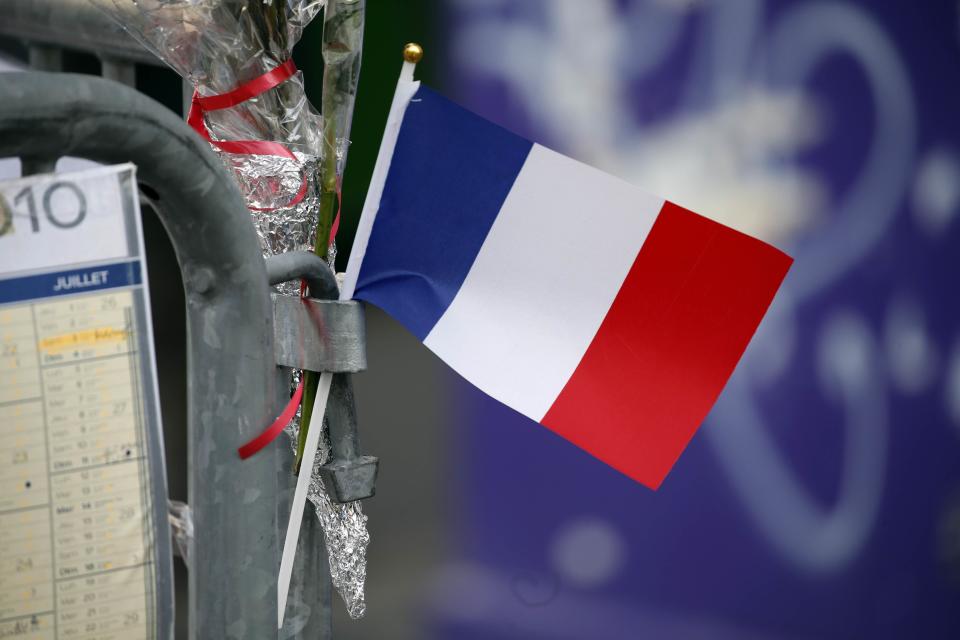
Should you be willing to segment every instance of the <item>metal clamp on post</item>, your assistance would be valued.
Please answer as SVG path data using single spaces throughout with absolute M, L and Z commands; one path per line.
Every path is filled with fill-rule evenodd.
M 323 260 L 310 252 L 302 251 L 267 257 L 266 262 L 269 283 L 274 285 L 293 280 L 305 279 L 310 296 L 301 299 L 290 296 L 273 295 L 274 325 L 277 365 L 333 374 L 326 415 L 331 447 L 331 457 L 320 469 L 324 482 L 334 501 L 344 503 L 374 496 L 379 458 L 360 454 L 355 402 L 350 374 L 366 370 L 365 327 L 362 307 L 357 301 L 337 301 L 338 289 L 333 273 Z

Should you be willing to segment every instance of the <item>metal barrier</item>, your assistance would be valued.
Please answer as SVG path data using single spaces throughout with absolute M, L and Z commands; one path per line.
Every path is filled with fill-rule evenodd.
M 20 40 L 31 46 L 31 66 L 45 70 L 58 70 L 49 68 L 51 62 L 55 62 L 44 51 L 56 53 L 60 49 L 66 48 L 95 53 L 103 60 L 125 67 L 132 67 L 133 63 L 160 64 L 158 60 L 143 48 L 116 24 L 109 20 L 88 0 L 4 0 L 0 25 L 0 35 Z M 105 77 L 117 80 L 111 72 L 104 72 Z M 132 0 L 129 5 L 132 14 L 135 9 Z M 34 51 L 39 52 L 34 60 Z
M 313 254 L 290 254 L 269 260 L 266 269 L 242 198 L 217 157 L 180 119 L 155 102 L 119 84 L 87 76 L 42 73 L 0 74 L 0 157 L 21 156 L 25 173 L 52 170 L 57 158 L 67 155 L 108 163 L 135 162 L 139 180 L 158 195 L 151 199 L 170 237 L 180 263 L 187 301 L 188 361 L 189 500 L 195 524 L 189 577 L 190 638 L 264 638 L 276 635 L 276 572 L 294 483 L 289 443 L 281 438 L 249 460 L 241 461 L 235 450 L 269 423 L 288 399 L 290 371 L 279 364 L 338 372 L 356 372 L 365 367 L 362 311 L 356 303 L 310 300 L 303 304 L 279 297 L 273 304 L 268 284 L 304 277 L 314 294 L 330 299 L 337 289 L 328 267 Z M 282 638 L 330 638 L 330 588 L 323 534 L 316 518 L 305 518 Z M 325 476 L 339 502 L 371 496 L 377 459 L 358 455 L 352 392 L 347 373 L 340 373 L 331 400 L 330 422 L 333 458 Z M 249 488 L 258 489 L 258 498 L 249 500 Z
M 235 450 L 269 424 L 289 398 L 290 367 L 336 372 L 327 411 L 332 453 L 323 473 L 333 501 L 344 502 L 372 496 L 378 459 L 360 455 L 350 373 L 366 368 L 364 320 L 358 303 L 335 301 L 337 286 L 325 262 L 308 252 L 275 256 L 264 263 L 243 199 L 217 157 L 175 114 L 123 85 L 134 87 L 136 63 L 161 63 L 87 0 L 6 0 L 0 18 L 0 35 L 25 42 L 32 70 L 61 71 L 63 48 L 99 56 L 103 78 L 47 73 L 0 74 L 0 157 L 20 156 L 24 175 L 52 170 L 59 156 L 75 156 L 106 163 L 133 162 L 138 166 L 138 179 L 157 195 L 140 199 L 158 213 L 177 254 L 186 296 L 188 351 L 188 492 L 195 525 L 189 577 L 190 638 L 272 638 L 276 632 L 276 575 L 295 481 L 289 443 L 282 437 L 250 459 L 241 462 Z M 331 587 L 323 534 L 316 518 L 304 518 L 284 625 L 278 638 L 331 638 Z M 312 298 L 302 302 L 270 294 L 269 285 L 300 278 L 307 280 Z M 257 500 L 246 501 L 251 486 L 261 491 Z M 185 110 L 193 88 L 184 84 Z
M 145 49 L 115 22 L 109 19 L 88 0 L 4 0 L 0 15 L 0 36 L 22 42 L 28 47 L 30 68 L 39 71 L 62 71 L 62 51 L 66 49 L 93 54 L 101 60 L 101 76 L 134 87 L 136 78 L 135 64 L 163 66 L 162 62 Z M 183 96 L 183 113 L 185 116 L 192 94 L 192 87 L 184 81 Z M 136 9 L 132 0 L 129 4 L 131 16 Z

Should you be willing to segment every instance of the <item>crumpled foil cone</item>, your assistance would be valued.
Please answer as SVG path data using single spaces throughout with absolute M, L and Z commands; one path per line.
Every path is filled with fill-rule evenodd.
M 360 502 L 334 503 L 326 492 L 319 471 L 320 467 L 329 460 L 331 450 L 328 438 L 328 430 L 325 419 L 308 490 L 308 500 L 314 505 L 317 516 L 323 529 L 328 552 L 332 583 L 341 595 L 349 615 L 355 619 L 362 617 L 366 611 L 364 586 L 366 574 L 366 552 L 370 539 L 367 527 L 367 517 L 363 514 Z M 296 453 L 300 420 L 299 410 L 296 417 L 285 430 L 291 440 L 292 450 Z
M 240 155 L 219 152 L 221 159 L 231 170 L 245 198 L 263 255 L 267 256 L 276 255 L 290 251 L 311 251 L 317 225 L 317 210 L 319 206 L 319 188 L 317 182 L 317 167 L 320 159 L 315 156 L 294 152 L 298 162 L 278 156 Z M 275 286 L 274 291 L 287 295 L 299 295 L 300 283 L 291 281 Z M 294 200 L 301 188 L 305 188 L 305 196 L 290 207 L 286 205 Z

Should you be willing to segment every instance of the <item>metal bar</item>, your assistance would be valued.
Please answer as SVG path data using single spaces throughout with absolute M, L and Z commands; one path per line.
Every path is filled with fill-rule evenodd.
M 357 302 L 336 300 L 339 290 L 332 271 L 323 259 L 309 252 L 291 252 L 266 259 L 268 276 L 272 285 L 301 278 L 307 279 L 311 294 L 328 300 L 300 299 L 284 296 L 274 296 L 275 329 L 278 363 L 312 371 L 333 373 L 325 420 L 329 430 L 331 459 L 319 469 L 333 501 L 344 503 L 368 498 L 374 496 L 379 458 L 360 454 L 358 422 L 350 373 L 366 369 L 365 330 L 361 306 Z
M 311 297 L 320 299 L 331 300 L 338 298 L 339 290 L 333 271 L 322 258 L 308 251 L 294 251 L 265 258 L 268 278 L 271 285 L 276 285 L 293 280 L 303 279 L 307 281 Z
M 33 70 L 40 71 L 59 71 L 63 69 L 61 48 L 34 44 L 29 47 L 28 54 L 29 65 Z
M 360 448 L 358 432 L 354 429 L 343 428 L 351 424 L 357 424 L 352 381 L 350 375 L 338 374 L 333 376 L 327 417 L 329 422 L 329 429 L 332 449 L 336 449 L 336 454 L 341 458 L 353 460 L 359 457 Z M 335 415 L 334 411 L 339 411 L 342 415 Z
M 89 51 L 122 59 L 160 66 L 161 62 L 138 43 L 117 24 L 94 6 L 90 0 L 3 0 L 0 23 L 0 34 L 32 43 Z M 118 0 L 117 4 L 132 16 L 137 9 L 133 0 Z
M 339 291 L 333 272 L 323 259 L 309 251 L 295 251 L 269 257 L 265 260 L 269 284 L 274 285 L 302 279 L 307 282 L 311 297 L 302 299 L 289 296 L 274 295 L 274 329 L 277 363 L 282 366 L 314 371 L 357 372 L 366 369 L 365 326 L 362 308 L 356 301 L 336 301 Z
M 275 295 L 274 300 L 274 335 L 277 365 L 314 371 L 347 372 L 355 373 L 365 370 L 367 366 L 365 346 L 365 325 L 362 307 L 355 301 L 318 300 L 311 298 L 301 299 L 291 296 Z
M 218 158 L 177 116 L 155 102 L 122 85 L 93 77 L 68 74 L 21 73 L 0 75 L 0 157 L 17 155 L 30 148 L 35 156 L 50 158 L 68 154 L 105 163 L 135 162 L 139 179 L 157 191 L 159 211 L 180 263 L 187 301 L 188 369 L 189 500 L 196 529 L 191 548 L 190 597 L 190 638 L 276 638 L 276 577 L 286 512 L 293 489 L 289 444 L 278 440 L 245 462 L 237 457 L 236 447 L 259 433 L 275 417 L 285 390 L 285 374 L 274 364 L 272 310 L 265 268 L 254 231 L 240 194 Z M 319 620 L 330 604 L 313 600 L 323 593 L 311 585 L 328 580 L 318 562 L 308 562 L 299 574 L 300 604 L 308 618 L 299 620 L 302 635 L 287 627 L 279 633 L 284 637 L 329 638 L 329 618 Z
M 351 376 L 347 373 L 335 373 L 332 378 L 330 394 L 327 405 L 327 419 L 331 448 L 331 459 L 320 467 L 320 473 L 333 500 L 342 503 L 365 499 L 375 495 L 375 486 L 378 469 L 378 457 L 360 455 L 357 414 Z
M 276 636 L 279 640 L 332 640 L 332 586 L 323 529 L 318 518 L 309 517 L 302 520 L 300 539 L 298 543 L 298 562 L 291 574 L 291 582 L 287 599 L 283 627 Z M 273 616 L 272 625 L 276 628 L 276 588 L 279 559 L 291 510 L 296 481 L 293 450 L 287 436 L 283 435 L 274 442 L 284 453 L 280 455 L 283 461 L 280 468 L 281 483 L 286 489 L 279 494 L 276 504 L 276 537 L 271 541 L 277 559 L 270 574 L 262 578 L 270 583 L 270 590 L 261 590 L 262 585 L 249 585 L 254 589 L 270 594 L 261 606 L 269 608 Z M 276 406 L 281 407 L 289 403 L 292 369 L 277 367 L 276 372 Z M 208 637 L 198 633 L 197 640 Z M 256 638 L 256 634 L 244 637 Z
M 135 64 L 110 57 L 101 57 L 101 76 L 109 80 L 112 80 L 133 88 L 136 88 L 136 71 Z

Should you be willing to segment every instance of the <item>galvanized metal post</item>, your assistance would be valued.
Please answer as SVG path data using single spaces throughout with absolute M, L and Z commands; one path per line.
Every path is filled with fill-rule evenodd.
M 190 581 L 191 638 L 273 638 L 265 625 L 275 596 L 275 574 L 295 480 L 284 439 L 275 442 L 252 463 L 234 467 L 233 449 L 288 401 L 289 368 L 269 368 L 270 332 L 263 333 L 262 288 L 255 273 L 262 262 L 252 254 L 248 220 L 236 193 L 221 198 L 233 186 L 207 148 L 154 103 L 105 89 L 102 83 L 62 76 L 41 80 L 4 78 L 0 90 L 0 155 L 20 155 L 25 174 L 52 171 L 58 157 L 69 154 L 107 162 L 133 161 L 140 166 L 140 178 L 161 196 L 150 205 L 158 211 L 177 251 L 188 299 L 190 434 L 190 497 L 197 528 Z M 162 64 L 87 0 L 4 0 L 0 34 L 29 43 L 34 69 L 60 70 L 60 48 L 92 52 L 103 60 L 102 75 L 132 87 L 135 83 L 134 63 Z M 275 335 L 281 346 L 277 361 L 285 366 L 352 373 L 365 368 L 363 315 L 358 304 L 308 300 L 303 304 L 279 296 L 274 300 Z M 314 516 L 304 519 L 284 624 L 278 638 L 331 638 L 331 586 L 322 530 Z M 337 421 L 330 479 L 334 500 L 372 496 L 377 459 L 342 455 L 356 439 L 355 412 L 344 393 L 330 398 Z M 317 276 L 313 294 L 323 299 L 331 295 L 326 273 L 308 258 L 290 257 L 286 277 Z M 325 319 L 324 336 L 308 329 L 319 313 Z M 260 493 L 247 509 L 238 505 L 255 494 L 240 489 L 252 486 Z M 232 245 L 236 232 L 218 233 L 219 228 L 236 226 L 243 241 Z M 184 82 L 184 114 L 189 107 L 192 88 Z M 242 552 L 254 541 L 261 543 L 250 556 Z M 204 495 L 211 477 L 217 478 L 216 488 Z M 216 362 L 208 376 L 203 366 L 212 359 Z M 239 343 L 231 358 L 218 359 Z M 229 324 L 248 324 L 238 332 Z M 65 115 L 76 103 L 84 108 Z M 230 265 L 247 264 L 235 273 Z
M 284 375 L 274 364 L 273 310 L 263 260 L 242 198 L 217 157 L 177 116 L 131 89 L 97 78 L 64 74 L 0 74 L 0 156 L 20 155 L 28 149 L 34 157 L 49 160 L 68 154 L 106 163 L 135 162 L 139 178 L 158 193 L 159 213 L 179 258 L 187 299 L 188 363 L 189 498 L 195 522 L 190 579 L 191 638 L 262 639 L 276 636 L 276 578 L 285 514 L 292 490 L 289 443 L 278 440 L 252 458 L 241 462 L 235 448 L 255 435 L 274 418 L 287 391 Z M 298 567 L 300 615 L 293 618 L 302 629 L 286 628 L 280 637 L 329 638 L 329 583 L 315 519 L 310 518 L 303 536 L 305 561 Z M 151 274 L 154 279 L 170 274 Z

